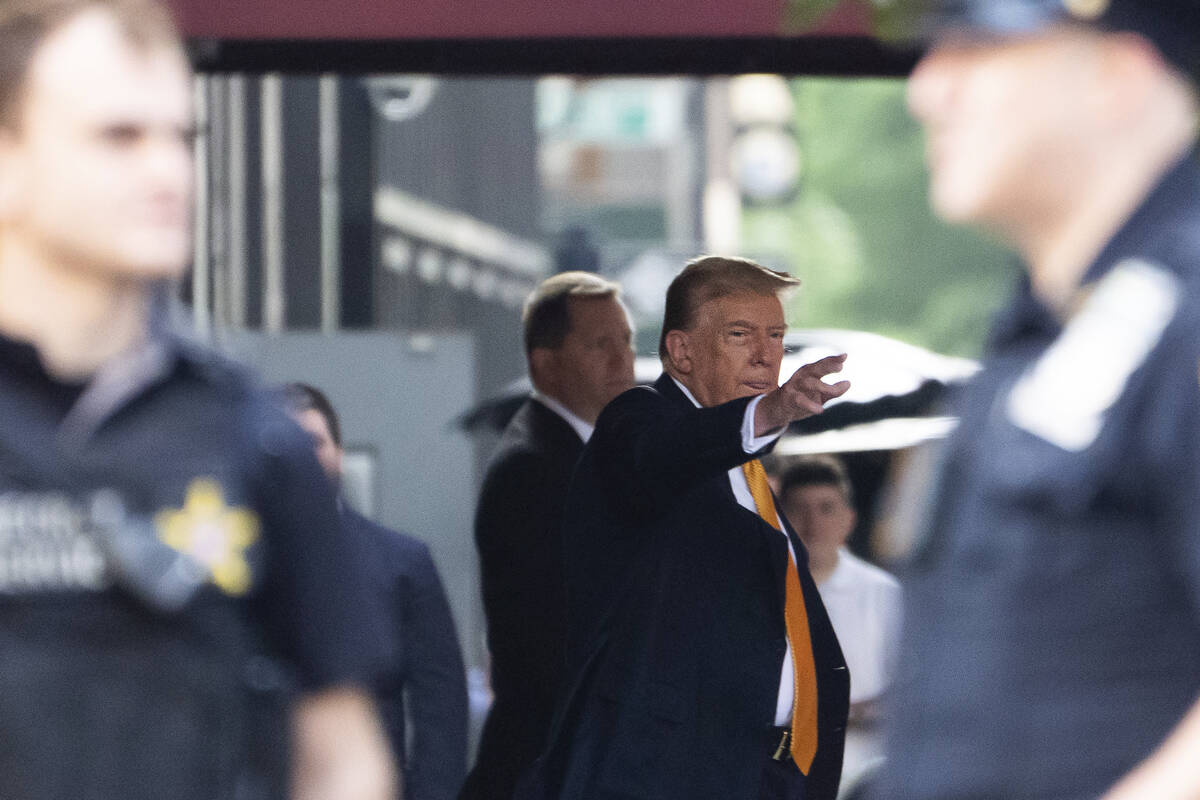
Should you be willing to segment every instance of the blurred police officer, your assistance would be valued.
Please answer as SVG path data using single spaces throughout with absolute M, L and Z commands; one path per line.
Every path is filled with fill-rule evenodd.
M 913 555 L 890 764 L 889 800 L 913 798 L 1200 798 L 1200 457 L 1200 174 L 1195 155 L 1200 6 L 1189 0 L 981 0 L 935 3 L 934 42 L 911 76 L 909 107 L 927 129 L 932 205 L 944 219 L 986 229 L 1015 247 L 1026 267 L 1019 288 L 994 328 L 984 369 L 963 400 L 960 427 L 949 442 L 924 541 Z
M 373 644 L 361 635 L 359 590 L 338 541 L 333 496 L 302 432 L 251 388 L 238 370 L 164 332 L 159 320 L 165 282 L 180 277 L 188 259 L 191 188 L 189 69 L 171 20 L 152 0 L 3 0 L 0 4 L 0 796 L 8 798 L 254 798 L 283 796 L 289 783 L 280 754 L 290 738 L 284 704 L 274 700 L 295 685 L 302 694 L 294 716 L 293 791 L 301 798 L 384 798 L 393 781 L 385 740 L 363 687 L 376 668 Z

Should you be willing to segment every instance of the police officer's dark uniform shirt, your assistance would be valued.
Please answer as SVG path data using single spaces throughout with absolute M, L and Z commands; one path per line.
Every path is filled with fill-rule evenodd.
M 85 387 L 59 383 L 47 376 L 32 346 L 0 338 L 0 797 L 24 800 L 278 798 L 285 792 L 286 700 L 291 692 L 367 683 L 378 666 L 370 616 L 341 541 L 332 493 L 312 454 L 309 437 L 255 392 L 237 370 L 201 350 L 158 336 L 137 351 L 106 365 Z
M 890 800 L 1095 798 L 1154 750 L 1200 695 L 1200 171 L 1192 155 L 1169 173 L 1093 264 L 1068 318 L 1060 322 L 1032 296 L 1027 280 L 996 328 L 983 370 L 964 396 L 960 426 L 947 445 L 939 492 L 930 507 L 931 525 L 907 572 L 904 636 L 884 790 L 876 796 Z

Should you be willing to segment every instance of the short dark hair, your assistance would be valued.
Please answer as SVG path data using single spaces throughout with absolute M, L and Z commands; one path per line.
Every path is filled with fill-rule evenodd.
M 1 0 L 0 5 L 0 127 L 19 128 L 21 100 L 30 68 L 39 47 L 48 36 L 83 12 L 93 9 L 107 11 L 131 42 L 139 46 L 162 44 L 183 49 L 178 31 L 167 7 L 157 0 Z
M 543 281 L 526 299 L 522 314 L 525 350 L 527 355 L 535 348 L 555 349 L 561 346 L 570 329 L 570 300 L 574 298 L 598 298 L 611 297 L 619 300 L 621 290 L 618 284 L 593 273 L 578 271 L 569 271 L 557 274 Z
M 280 387 L 278 393 L 281 404 L 288 413 L 296 414 L 311 410 L 317 411 L 325 420 L 334 443 L 340 448 L 342 443 L 339 419 L 329 399 L 323 392 L 312 385 L 300 382 L 290 382 Z
M 779 497 L 784 503 L 789 492 L 794 489 L 817 485 L 831 485 L 839 491 L 848 506 L 853 506 L 853 489 L 843 462 L 839 458 L 829 455 L 819 455 L 800 458 L 785 469 L 780 477 L 779 484 Z
M 694 326 L 698 310 L 704 303 L 717 298 L 743 293 L 777 296 L 800 285 L 800 281 L 786 273 L 771 270 L 749 259 L 720 256 L 703 256 L 689 262 L 673 280 L 667 290 L 663 323 L 659 346 L 659 355 L 664 361 L 667 357 L 666 338 L 669 332 L 675 330 L 687 331 Z

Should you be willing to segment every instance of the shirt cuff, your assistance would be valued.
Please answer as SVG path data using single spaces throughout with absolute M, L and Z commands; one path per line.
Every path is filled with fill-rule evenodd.
M 742 427 L 742 442 L 744 451 L 748 454 L 758 452 L 774 442 L 782 435 L 787 426 L 761 436 L 754 436 L 756 407 L 765 395 L 758 395 L 747 405 L 744 415 Z

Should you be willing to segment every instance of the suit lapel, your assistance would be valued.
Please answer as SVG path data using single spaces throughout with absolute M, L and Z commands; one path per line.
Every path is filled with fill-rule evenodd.
M 668 399 L 672 402 L 687 408 L 695 407 L 692 402 L 679 387 L 671 376 L 664 371 L 653 385 L 655 390 L 664 397 Z
M 765 537 L 767 546 L 764 550 L 766 561 L 765 567 L 771 577 L 774 586 L 778 587 L 781 599 L 783 597 L 785 572 L 789 560 L 785 541 L 779 532 L 761 518 L 756 512 L 741 506 L 738 502 L 727 474 L 713 481 L 713 491 L 718 491 L 752 518 L 757 525 L 755 530 L 758 535 Z M 656 391 L 673 402 L 689 408 L 695 405 L 668 374 L 663 372 L 654 384 Z M 780 522 L 796 554 L 798 565 L 803 569 L 807 570 L 807 552 L 782 513 L 778 499 L 773 496 Z

